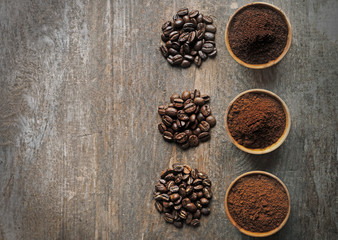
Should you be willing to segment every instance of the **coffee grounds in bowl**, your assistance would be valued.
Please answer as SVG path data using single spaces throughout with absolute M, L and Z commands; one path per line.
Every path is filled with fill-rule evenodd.
M 267 6 L 260 5 L 258 6 L 250 6 L 245 8 L 234 16 L 229 27 L 229 35 L 228 33 L 230 47 L 235 55 L 244 62 L 251 64 L 264 64 L 279 57 L 282 53 L 286 45 L 288 36 L 288 26 L 283 16 L 278 12 Z
M 286 116 L 283 108 L 280 102 L 279 102 L 273 97 L 264 93 L 249 92 L 239 97 L 232 105 L 227 117 L 228 128 L 232 137 L 241 145 L 248 148 L 255 149 L 262 149 L 267 147 L 278 141 L 285 129 L 286 125 Z
M 243 176 L 237 181 L 231 189 L 228 196 L 227 203 L 230 215 L 238 225 L 248 231 L 255 232 L 267 232 L 279 227 L 288 214 L 289 204 L 287 193 L 281 184 L 276 180 L 271 177 L 259 174 Z

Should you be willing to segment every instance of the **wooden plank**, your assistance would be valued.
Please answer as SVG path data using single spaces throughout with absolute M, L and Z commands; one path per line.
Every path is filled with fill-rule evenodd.
M 291 50 L 277 66 L 264 70 L 251 70 L 240 66 L 229 56 L 224 43 L 225 24 L 237 7 L 244 5 L 245 1 L 112 1 L 103 0 L 95 1 L 0 1 L 0 194 L 0 239 L 8 240 L 17 239 L 249 239 L 238 232 L 225 217 L 224 198 L 228 186 L 235 177 L 249 170 L 266 170 L 280 177 L 290 190 L 292 210 L 288 224 L 278 233 L 268 239 L 337 239 L 337 119 L 337 57 L 336 53 L 338 33 L 335 27 L 338 5 L 335 0 L 321 1 L 268 1 L 283 9 L 290 19 L 294 32 Z M 291 131 L 285 143 L 275 152 L 262 156 L 247 155 L 234 147 L 226 135 L 223 121 L 226 107 L 233 97 L 249 88 L 265 88 L 278 94 L 289 106 L 292 117 Z M 153 206 L 152 193 L 154 184 L 162 170 L 174 162 L 187 163 L 208 173 L 213 183 L 214 198 L 211 205 L 212 214 L 202 220 L 202 226 L 196 229 L 185 227 L 181 230 L 165 224 Z M 205 61 L 201 68 L 178 69 L 169 67 L 159 52 L 161 25 L 183 5 L 214 17 L 217 28 L 216 40 L 218 49 L 218 57 Z M 172 93 L 195 88 L 211 95 L 211 108 L 218 122 L 212 133 L 212 140 L 193 150 L 184 151 L 163 141 L 157 130 L 157 106 L 168 101 Z

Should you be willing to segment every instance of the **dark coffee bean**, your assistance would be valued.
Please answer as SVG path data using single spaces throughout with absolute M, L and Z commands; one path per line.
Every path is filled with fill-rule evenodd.
M 172 180 L 176 179 L 175 178 L 174 174 L 172 173 L 170 173 L 166 175 L 164 179 L 167 181 L 168 181 L 167 188 L 170 188 L 171 186 L 169 181 Z
M 184 101 L 180 98 L 175 98 L 173 101 L 174 107 L 178 109 L 183 108 L 184 104 Z
M 210 136 L 209 132 L 202 132 L 202 133 L 198 135 L 198 137 L 201 142 L 205 142 L 205 141 L 209 140 Z
M 188 138 L 192 135 L 192 131 L 193 130 L 187 129 L 183 132 L 185 132 Z
M 194 192 L 189 196 L 191 197 L 189 197 L 191 201 L 196 201 L 197 199 L 197 194 L 198 193 Z
M 174 103 L 174 99 L 179 98 L 180 98 L 180 95 L 178 94 L 172 94 L 172 96 L 170 98 L 171 103 Z
M 175 134 L 175 132 L 171 127 L 167 127 L 167 131 L 173 134 Z
M 203 186 L 211 187 L 211 181 L 208 179 L 204 179 L 202 183 Z
M 162 179 L 159 179 L 159 182 L 162 184 L 166 184 L 166 180 Z
M 201 96 L 204 100 L 206 103 L 210 100 L 210 99 L 209 95 L 205 94 L 202 94 Z
M 196 201 L 195 204 L 198 210 L 202 209 L 203 206 L 202 205 L 200 201 Z M 197 195 L 198 197 L 198 194 Z
M 165 114 L 162 118 L 163 123 L 167 126 L 170 127 L 172 125 L 173 121 L 173 120 L 170 116 L 166 115 Z
M 189 177 L 188 181 L 187 179 L 187 184 L 190 185 L 191 185 L 194 179 L 191 177 Z
M 208 178 L 208 175 L 206 173 L 199 171 L 198 176 L 199 178 L 203 180 Z
M 185 222 L 188 226 L 191 222 L 193 218 L 193 215 L 190 213 L 189 212 L 185 221 Z
M 185 32 L 183 33 L 179 36 L 178 42 L 180 43 L 183 43 L 187 41 L 189 36 L 189 32 Z
M 184 17 L 183 15 L 183 21 L 186 23 L 190 22 L 190 18 L 189 15 L 185 15 Z
M 204 117 L 209 117 L 207 116 L 211 115 L 211 110 L 209 106 L 208 105 L 204 105 L 200 108 L 202 109 L 200 110 Z
M 203 206 L 205 206 L 209 204 L 209 200 L 206 198 L 201 198 L 200 201 Z
M 197 114 L 200 112 L 200 106 L 196 105 L 196 109 L 194 113 Z
M 183 28 L 184 32 L 189 32 L 194 31 L 196 27 L 193 23 L 187 22 L 183 25 Z
M 189 138 L 189 143 L 191 147 L 197 147 L 199 144 L 199 140 L 197 136 L 195 135 L 191 135 Z
M 162 54 L 164 57 L 168 57 L 169 55 L 168 48 L 166 46 L 162 45 L 160 48 L 160 50 Z
M 202 183 L 202 179 L 196 178 L 193 183 L 193 185 L 200 185 Z
M 181 98 L 185 101 L 189 99 L 190 99 L 191 95 L 190 96 L 190 91 L 184 91 L 181 96 Z
M 207 24 L 205 28 L 207 32 L 216 33 L 216 27 L 211 24 Z
M 199 128 L 202 130 L 200 131 L 207 132 L 210 130 L 210 126 L 208 122 L 204 121 L 201 121 L 199 125 Z
M 200 210 L 197 210 L 193 215 L 193 216 L 195 219 L 199 219 L 201 217 L 201 213 Z
M 212 24 L 213 23 L 213 19 L 209 16 L 203 16 L 203 21 L 208 24 Z
M 197 120 L 195 122 L 191 124 L 191 129 L 194 130 L 196 129 L 199 123 Z
M 203 21 L 203 14 L 200 13 L 196 18 L 197 22 L 199 23 Z
M 190 61 L 184 59 L 181 64 L 182 69 L 183 68 L 187 68 L 190 67 L 191 63 Z
M 170 65 L 174 65 L 174 63 L 172 59 L 171 57 L 170 59 L 170 55 L 167 59 L 167 60 Z
M 168 49 L 169 54 L 174 56 L 180 53 L 175 49 L 173 48 L 169 48 L 169 51 Z
M 191 173 L 191 177 L 194 179 L 198 178 L 198 170 L 195 168 L 196 169 L 192 169 Z
M 212 197 L 212 193 L 207 189 L 209 188 L 203 188 L 203 190 L 202 190 L 204 195 L 207 199 L 211 199 Z
M 199 29 L 201 30 L 197 30 L 196 35 L 196 36 L 198 40 L 202 40 L 204 37 L 205 33 L 205 29 Z
M 164 220 L 169 223 L 173 223 L 174 221 L 173 216 L 171 214 L 167 213 L 165 213 L 164 216 Z
M 204 53 L 208 53 L 207 54 L 212 52 L 214 49 L 214 48 L 213 44 L 209 43 L 205 43 L 202 47 L 201 51 L 202 50 Z
M 167 208 L 163 208 L 163 213 L 169 213 L 173 210 Z
M 206 28 L 206 24 L 204 23 L 198 23 L 196 29 L 198 30 L 205 29 Z
M 215 34 L 209 32 L 205 32 L 204 36 L 205 40 L 214 40 L 215 38 Z
M 180 9 L 177 13 L 177 15 L 183 17 L 181 16 L 187 15 L 189 11 L 188 12 L 188 8 L 184 8 Z
M 177 204 L 179 205 L 175 205 L 174 208 L 176 211 L 180 211 L 182 208 L 182 204 Z
M 174 221 L 174 226 L 178 228 L 182 228 L 183 226 L 183 222 L 181 221 Z
M 196 128 L 193 132 L 193 134 L 197 136 L 202 133 L 201 129 L 200 128 Z
M 200 97 L 196 97 L 194 100 L 194 102 L 195 104 L 200 106 L 204 105 L 204 99 Z
M 179 199 L 180 195 L 176 193 L 170 195 L 170 200 L 173 202 Z
M 187 196 L 186 195 L 186 191 L 185 188 L 179 188 L 179 194 L 183 197 Z
M 178 29 L 182 27 L 184 23 L 184 22 L 182 18 L 179 18 L 173 22 L 175 23 L 173 24 L 175 29 Z
M 194 31 L 193 31 L 189 33 L 189 36 L 187 41 L 191 43 L 193 43 L 195 40 L 196 36 L 196 32 Z
M 175 193 L 179 191 L 179 187 L 177 185 L 175 185 L 173 186 L 169 189 L 172 193 Z
M 167 35 L 161 34 L 161 39 L 163 42 L 167 42 L 169 39 L 169 37 L 165 36 Z
M 188 214 L 188 212 L 183 209 L 181 209 L 179 213 L 179 215 L 182 219 L 186 219 Z
M 186 194 L 187 196 L 191 194 L 193 191 L 193 187 L 191 186 L 187 186 L 186 190 Z M 190 178 L 189 179 L 188 181 L 192 181 L 194 179 Z
M 168 104 L 168 107 L 174 107 L 173 103 L 169 103 L 171 104 Z
M 160 106 L 159 105 L 158 110 L 159 115 L 164 116 L 162 115 L 166 115 L 165 114 L 166 107 L 164 106 Z
M 167 183 L 166 187 L 168 188 L 166 189 L 169 189 L 176 184 L 175 183 L 173 180 L 169 180 Z
M 178 31 L 174 31 L 170 33 L 169 36 L 170 40 L 173 41 L 177 40 L 179 36 L 180 35 Z
M 189 116 L 183 111 L 185 110 L 180 110 L 179 112 L 178 110 L 177 118 L 182 121 L 188 121 L 189 120 Z
M 193 49 L 190 53 L 190 55 L 195 56 L 199 53 L 198 52 L 194 50 Z
M 189 198 L 185 198 L 183 199 L 182 200 L 182 205 L 184 208 L 188 205 L 187 204 L 191 203 L 190 199 Z M 189 195 L 188 193 L 187 195 Z
M 186 174 L 190 174 L 191 168 L 189 165 L 184 165 L 184 168 L 183 173 Z
M 171 142 L 173 141 L 173 134 L 172 133 L 168 131 L 164 131 L 163 133 L 163 137 L 166 141 Z
M 161 203 L 157 201 L 155 201 L 155 207 L 160 214 L 163 210 L 163 207 Z
M 194 203 L 188 203 L 187 205 L 186 203 L 185 209 L 190 212 L 193 213 L 195 213 L 196 212 L 197 208 Z
M 198 51 L 201 50 L 203 43 L 204 42 L 200 40 L 196 42 L 194 46 L 194 50 Z
M 170 200 L 169 196 L 166 194 L 160 194 L 162 195 L 157 195 L 155 198 L 155 200 L 160 201 L 166 201 L 166 202 Z
M 194 18 L 198 16 L 199 12 L 198 10 L 192 10 L 189 14 L 190 18 Z
M 174 42 L 171 43 L 171 48 L 173 48 L 178 51 L 179 51 L 181 46 L 179 42 L 174 41 Z
M 180 47 L 179 53 L 183 56 L 185 54 L 183 45 Z M 182 43 L 183 44 L 183 43 Z
M 186 188 L 187 186 L 186 182 L 184 182 L 188 179 L 186 179 L 186 175 L 184 174 L 183 176 L 182 174 L 182 178 L 183 182 L 178 186 L 181 188 Z
M 179 176 L 176 176 L 175 180 L 175 184 L 179 185 L 181 183 L 182 179 L 182 175 L 177 175 Z
M 183 59 L 182 55 L 178 54 L 174 56 L 173 59 L 172 59 L 175 65 L 180 65 L 182 63 Z
M 202 63 L 202 59 L 198 56 L 196 56 L 194 60 L 195 65 L 198 67 L 200 67 Z
M 195 122 L 196 120 L 196 116 L 197 115 L 193 114 L 189 117 L 189 121 L 191 122 Z
M 201 213 L 206 216 L 210 214 L 210 208 L 204 207 L 206 208 L 202 208 L 201 211 Z
M 165 22 L 162 26 L 162 30 L 165 30 L 167 27 L 172 25 L 172 22 L 170 21 Z
M 197 98 L 195 97 L 200 97 L 200 90 L 196 89 L 194 91 L 193 99 Z
M 174 203 L 175 205 L 179 205 L 180 204 L 182 200 L 182 196 L 180 196 Z
M 181 17 L 176 14 L 173 16 L 173 21 L 175 21 L 181 18 Z
M 197 22 L 195 18 L 190 18 L 190 22 L 194 24 L 195 28 L 196 28 L 197 24 Z
M 205 118 L 202 113 L 198 113 L 197 118 L 198 121 L 200 122 L 204 120 L 205 120 Z
M 164 179 L 166 175 L 169 175 L 167 174 L 173 173 L 173 169 L 169 168 L 170 169 L 167 169 L 161 172 L 161 178 Z
M 194 103 L 190 103 L 188 104 L 184 107 L 184 111 L 189 114 L 193 113 L 196 109 L 196 105 Z
M 215 47 L 214 50 L 210 53 L 207 55 L 210 57 L 215 57 L 217 54 L 217 50 Z
M 175 210 L 172 211 L 172 216 L 174 220 L 178 220 L 179 218 L 179 212 Z
M 166 27 L 163 31 L 163 33 L 165 36 L 169 36 L 169 34 L 173 31 L 173 27 L 171 26 Z
M 204 196 L 202 191 L 198 191 L 200 192 L 196 192 L 198 199 L 202 198 Z
M 208 56 L 202 51 L 200 51 L 202 50 L 198 51 L 198 53 L 201 59 L 203 60 L 207 59 Z
M 194 186 L 194 190 L 197 191 L 199 191 L 203 189 L 203 186 L 201 185 L 196 185 L 198 186 Z
M 183 49 L 185 54 L 189 54 L 191 50 L 190 51 L 190 47 L 188 43 L 186 43 L 183 45 Z
M 193 103 L 193 100 L 191 99 L 191 95 L 190 93 L 190 98 L 188 99 L 184 102 L 184 106 L 189 105 L 187 104 Z
M 163 193 L 167 192 L 167 188 L 162 184 L 161 183 L 157 183 L 156 185 L 155 183 L 155 190 L 159 192 Z
M 181 144 L 185 143 L 186 142 L 188 138 L 186 134 L 183 132 L 181 133 L 180 133 L 175 137 L 175 141 Z
M 194 61 L 194 57 L 190 55 L 184 55 L 184 58 L 189 61 L 192 62 Z
M 177 116 L 177 112 L 178 112 L 176 108 L 170 107 L 165 110 L 166 115 L 167 115 L 171 117 L 176 117 Z
M 209 123 L 210 127 L 214 127 L 216 124 L 216 120 L 214 116 L 213 115 L 209 115 L 206 119 L 207 122 Z

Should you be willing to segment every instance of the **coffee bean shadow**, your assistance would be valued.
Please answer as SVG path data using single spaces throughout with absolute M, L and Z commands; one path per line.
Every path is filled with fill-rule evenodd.
M 278 64 L 271 67 L 264 69 L 252 69 L 252 76 L 260 88 L 269 88 L 275 85 L 276 83 L 277 76 L 278 70 Z

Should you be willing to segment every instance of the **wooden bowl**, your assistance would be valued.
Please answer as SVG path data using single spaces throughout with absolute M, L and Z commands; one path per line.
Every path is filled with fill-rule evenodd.
M 291 208 L 290 196 L 288 190 L 285 185 L 279 178 L 272 174 L 264 171 L 251 171 L 243 174 L 236 178 L 230 185 L 227 190 L 225 198 L 225 208 L 227 216 L 231 223 L 242 233 L 252 237 L 266 237 L 274 234 L 284 227 L 288 219 L 290 214 Z M 276 228 L 270 231 L 266 232 L 252 232 L 244 229 L 236 223 L 230 214 L 227 202 L 229 193 L 234 184 L 241 178 L 245 176 L 251 175 L 255 175 L 253 174 L 258 174 L 265 175 L 269 177 L 271 177 L 279 182 L 282 186 L 286 192 L 288 200 L 289 205 L 288 206 L 288 211 L 286 216 L 282 223 Z
M 262 2 L 254 2 L 243 6 L 237 10 L 236 11 L 230 18 L 227 24 L 225 34 L 225 40 L 226 46 L 230 54 L 234 59 L 236 61 L 240 64 L 246 67 L 254 69 L 262 69 L 270 67 L 276 64 L 285 56 L 289 49 L 292 41 L 292 30 L 291 25 L 287 17 L 283 11 L 274 5 Z M 250 6 L 265 6 L 270 8 L 280 13 L 283 17 L 287 25 L 288 29 L 288 34 L 286 46 L 280 56 L 275 59 L 263 64 L 250 64 L 243 61 L 236 56 L 231 49 L 228 37 L 230 24 L 235 16 L 241 11 Z
M 236 96 L 230 103 L 226 111 L 225 116 L 225 125 L 226 131 L 230 138 L 233 144 L 238 148 L 245 152 L 252 154 L 265 154 L 273 151 L 279 147 L 285 140 L 289 133 L 291 124 L 291 119 L 289 110 L 287 106 L 283 100 L 277 95 L 274 93 L 264 89 L 252 89 L 243 92 Z M 244 146 L 239 144 L 232 136 L 229 130 L 228 126 L 227 117 L 230 110 L 234 102 L 241 96 L 247 93 L 252 93 L 250 92 L 257 93 L 264 93 L 272 97 L 278 101 L 282 106 L 286 116 L 286 125 L 283 133 L 279 139 L 278 140 L 278 141 L 269 146 L 265 148 L 260 148 L 254 149 L 248 148 Z

